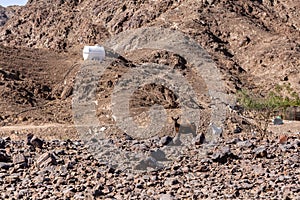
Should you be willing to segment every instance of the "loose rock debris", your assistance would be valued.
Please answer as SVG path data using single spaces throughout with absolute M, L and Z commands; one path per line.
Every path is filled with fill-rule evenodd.
M 215 144 L 213 148 L 209 148 L 209 144 L 195 145 L 191 147 L 178 158 L 162 168 L 153 169 L 150 165 L 165 158 L 161 150 L 151 151 L 150 157 L 142 161 L 137 161 L 137 166 L 140 165 L 139 170 L 129 172 L 123 171 L 95 158 L 84 141 L 54 140 L 44 141 L 43 147 L 39 153 L 23 140 L 15 142 L 8 137 L 0 139 L 0 190 L 2 199 L 116 199 L 189 199 L 218 198 L 238 198 L 297 199 L 300 194 L 300 178 L 299 140 L 295 137 L 289 137 L 285 144 L 279 144 L 277 139 L 271 140 L 261 140 L 254 138 L 247 140 L 237 138 L 230 141 L 221 141 Z M 133 139 L 129 140 L 115 139 L 114 143 L 119 143 L 125 145 L 126 142 L 138 142 Z

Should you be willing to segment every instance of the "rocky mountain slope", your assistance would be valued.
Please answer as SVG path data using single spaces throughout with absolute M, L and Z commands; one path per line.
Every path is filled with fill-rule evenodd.
M 263 88 L 266 92 L 277 84 L 290 83 L 295 92 L 300 90 L 299 75 L 300 32 L 299 27 L 299 3 L 290 0 L 280 1 L 225 1 L 221 0 L 207 1 L 197 1 L 193 0 L 183 1 L 149 1 L 145 0 L 133 1 L 55 1 L 51 2 L 31 0 L 14 15 L 0 29 L 0 45 L 5 45 L 1 49 L 2 91 L 1 100 L 4 108 L 1 115 L 1 124 L 12 125 L 18 123 L 29 123 L 25 116 L 32 115 L 31 109 L 39 110 L 40 105 L 53 105 L 58 108 L 66 102 L 69 110 L 67 115 L 53 114 L 54 110 L 49 111 L 55 119 L 47 115 L 39 114 L 28 117 L 38 122 L 71 122 L 71 113 L 72 82 L 78 69 L 72 65 L 81 60 L 81 51 L 83 46 L 89 44 L 102 43 L 113 36 L 127 30 L 133 30 L 140 27 L 152 27 L 157 26 L 180 31 L 194 39 L 209 53 L 221 72 L 226 85 L 226 92 L 235 93 L 236 89 L 249 88 L 254 91 L 258 88 Z M 173 56 L 167 52 L 158 52 L 154 49 L 143 56 L 144 52 L 136 52 L 131 55 L 122 55 L 126 61 L 118 64 L 125 65 L 136 62 L 140 64 L 148 60 L 172 65 Z M 99 90 L 111 94 L 117 76 L 124 72 L 120 69 L 115 69 L 100 83 Z M 103 107 L 107 109 L 110 99 L 100 95 L 99 101 L 104 102 Z M 100 108 L 98 114 L 100 118 L 110 114 Z M 136 104 L 149 106 L 152 98 L 148 103 L 140 102 Z M 33 83 L 32 86 L 23 85 L 28 80 Z M 65 76 L 56 79 L 57 74 Z M 14 54 L 20 54 L 17 60 Z M 192 82 L 201 82 L 201 78 Z M 152 88 L 155 94 L 158 88 Z M 162 103 L 161 99 L 153 101 Z M 68 81 L 67 86 L 61 83 Z M 175 98 L 172 104 L 176 105 Z M 36 48 L 31 50 L 25 48 Z M 46 69 L 48 73 L 45 77 Z
M 0 41 L 3 45 L 44 48 L 67 51 L 71 51 L 87 44 L 100 43 L 109 37 L 125 30 L 148 26 L 161 26 L 180 30 L 198 41 L 213 57 L 225 74 L 229 75 L 228 79 L 234 79 L 230 89 L 234 91 L 239 79 L 243 79 L 242 85 L 254 83 L 263 84 L 267 86 L 287 80 L 292 83 L 295 88 L 299 89 L 297 78 L 299 62 L 299 35 L 300 30 L 299 13 L 299 3 L 290 0 L 280 1 L 224 1 L 220 0 L 210 1 L 175 1 L 171 0 L 165 1 L 149 1 L 145 0 L 133 1 L 93 1 L 56 1 L 49 3 L 45 1 L 36 1 L 31 1 L 0 30 Z M 247 74 L 245 80 L 243 74 Z
M 0 26 L 3 26 L 6 22 L 8 20 L 8 16 L 6 14 L 6 9 L 4 7 L 0 6 Z
M 205 133 L 210 121 L 211 101 L 207 96 L 207 88 L 200 74 L 195 73 L 187 58 L 174 52 L 152 48 L 132 51 L 120 55 L 108 66 L 100 80 L 96 80 L 85 77 L 88 83 L 96 83 L 95 111 L 97 119 L 102 126 L 100 130 L 94 130 L 88 126 L 84 135 L 79 135 L 74 122 L 74 108 L 72 104 L 77 73 L 82 65 L 82 46 L 100 44 L 125 31 L 148 27 L 161 27 L 182 32 L 196 41 L 208 52 L 221 74 L 228 94 L 234 94 L 239 88 L 249 88 L 255 92 L 260 88 L 267 91 L 277 84 L 289 83 L 295 91 L 300 92 L 299 72 L 300 68 L 300 3 L 292 0 L 237 0 L 104 0 L 100 1 L 84 0 L 29 0 L 25 7 L 16 7 L 0 8 L 0 137 L 0 188 L 1 198 L 30 198 L 43 199 L 47 198 L 82 199 L 169 199 L 234 198 L 297 199 L 299 195 L 299 123 L 285 124 L 285 129 L 273 126 L 274 133 L 261 140 L 256 130 L 250 130 L 248 120 L 234 111 L 228 113 L 222 138 L 213 145 L 204 143 L 200 136 Z M 155 83 L 140 86 L 132 95 L 129 105 L 132 118 L 141 125 L 149 123 L 147 113 L 150 107 L 156 104 L 163 106 L 169 119 L 160 134 L 143 139 L 136 138 L 116 126 L 116 118 L 112 112 L 112 97 L 115 92 L 121 92 L 115 89 L 127 72 L 140 69 L 146 63 L 151 63 L 155 67 L 167 66 L 169 70 L 185 77 L 197 92 L 197 103 L 201 117 L 196 136 L 189 145 L 181 145 L 177 142 L 180 138 L 174 135 L 174 123 L 170 118 L 182 115 L 178 98 L 170 89 Z M 130 173 L 125 170 L 126 162 L 133 155 L 143 154 L 142 159 L 136 159 L 133 167 L 149 170 Z M 177 158 L 162 169 L 160 163 L 166 160 L 165 153 Z M 104 135 L 106 140 L 99 141 L 95 134 Z M 117 152 L 125 152 L 122 158 Z M 236 127 L 241 127 L 240 131 L 236 132 Z M 78 140 L 79 136 L 86 141 Z M 115 162 L 120 165 L 111 165 Z
M 7 21 L 10 18 L 14 15 L 16 14 L 20 7 L 21 6 L 14 6 L 4 7 L 0 6 L 0 27 L 4 25 Z
M 205 0 L 201 1 L 190 0 L 186 1 L 149 1 L 145 0 L 133 1 L 74 1 L 39 1 L 31 0 L 14 15 L 0 29 L 0 44 L 10 48 L 22 48 L 27 47 L 64 52 L 79 58 L 83 45 L 101 43 L 121 32 L 128 30 L 133 30 L 140 27 L 158 26 L 181 31 L 197 41 L 212 57 L 221 72 L 227 86 L 227 93 L 233 93 L 238 89 L 244 87 L 253 89 L 262 88 L 266 91 L 277 84 L 290 83 L 293 89 L 299 92 L 300 86 L 298 79 L 299 73 L 300 32 L 299 11 L 299 3 L 290 0 L 278 1 L 229 1 L 217 0 L 209 1 Z M 3 53 L 2 62 L 3 66 L 9 68 L 11 55 Z M 56 71 L 56 66 L 49 64 L 50 71 Z M 52 91 L 58 83 L 47 85 Z M 65 73 L 72 65 L 67 66 L 62 63 Z M 38 80 L 42 86 L 48 80 Z M 131 57 L 128 61 L 136 59 Z

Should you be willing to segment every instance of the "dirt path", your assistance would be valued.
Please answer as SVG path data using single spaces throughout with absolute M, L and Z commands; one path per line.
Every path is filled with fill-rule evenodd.
M 66 124 L 48 123 L 50 124 L 34 125 L 20 125 L 6 126 L 0 127 L 0 137 L 5 137 L 9 136 L 11 139 L 16 140 L 20 140 L 25 138 L 28 133 L 32 133 L 42 138 L 51 140 L 52 139 L 78 139 L 79 137 L 78 133 L 77 132 L 76 126 L 71 124 Z
M 67 128 L 71 127 L 75 127 L 73 126 L 71 126 L 59 124 L 45 124 L 43 125 L 20 125 L 8 126 L 0 127 L 0 131 L 15 131 L 24 130 L 37 129 L 41 129 L 55 127 L 69 127 Z
M 284 124 L 282 125 L 270 125 L 269 130 L 270 130 L 275 133 L 282 134 L 298 134 L 300 137 L 299 132 L 300 134 L 300 121 L 290 121 L 284 120 Z

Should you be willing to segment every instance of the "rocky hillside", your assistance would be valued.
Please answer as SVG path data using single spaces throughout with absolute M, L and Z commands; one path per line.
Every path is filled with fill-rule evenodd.
M 166 50 L 144 49 L 127 52 L 116 58 L 104 72 L 100 80 L 78 72 L 81 66 L 82 46 L 89 44 L 102 43 L 122 32 L 143 27 L 161 27 L 180 31 L 197 41 L 210 55 L 220 71 L 228 93 L 235 93 L 237 89 L 245 87 L 255 90 L 261 87 L 266 91 L 278 83 L 290 83 L 295 91 L 300 92 L 300 71 L 300 3 L 292 0 L 129 0 L 122 1 L 118 0 L 29 0 L 25 7 L 0 7 L 0 189 L 0 198 L 31 199 L 130 199 L 223 199 L 227 198 L 258 199 L 297 199 L 299 195 L 299 123 L 286 123 L 281 126 L 272 126 L 274 132 L 263 138 L 250 126 L 252 122 L 233 109 L 227 116 L 226 125 L 223 130 L 216 127 L 213 131 L 222 133 L 222 137 L 213 144 L 205 141 L 212 105 L 203 78 L 193 70 L 193 64 L 184 56 Z M 142 85 L 133 93 L 129 102 L 130 117 L 142 126 L 149 124 L 148 110 L 157 103 L 165 108 L 168 120 L 160 133 L 142 138 L 134 137 L 131 132 L 117 127 L 118 121 L 112 110 L 112 104 L 120 104 L 124 100 L 113 101 L 111 96 L 122 92 L 121 84 L 126 84 L 126 74 L 131 71 L 137 71 L 148 64 L 151 68 L 167 67 L 166 79 L 173 72 L 186 78 L 196 92 L 196 104 L 202 119 L 197 128 L 191 123 L 184 127 L 196 130 L 193 134 L 175 134 L 176 124 L 171 118 L 182 115 L 179 98 L 170 88 L 154 83 Z M 72 103 L 76 87 L 83 85 L 82 90 L 89 97 L 91 83 L 96 85 L 97 94 L 94 107 L 76 113 Z M 74 125 L 74 118 L 87 111 L 94 113 L 101 126 L 99 130 L 84 123 L 84 132 Z M 74 84 L 76 75 L 83 84 Z M 135 42 L 126 40 L 124 46 Z M 179 123 L 185 123 L 180 117 Z M 189 137 L 191 143 L 185 143 Z
M 4 7 L 0 6 L 0 27 L 4 25 L 7 21 L 10 18 L 15 14 L 16 14 L 20 7 L 21 6 L 10 6 L 6 8 L 7 7 Z
M 256 1 L 234 1 L 216 0 L 210 1 L 206 0 L 200 1 L 191 0 L 185 1 L 162 0 L 154 1 L 143 0 L 135 1 L 113 1 L 107 0 L 101 1 L 56 1 L 52 2 L 32 0 L 0 30 L 0 43 L 6 45 L 27 47 L 48 48 L 60 51 L 71 51 L 86 44 L 100 43 L 111 36 L 125 30 L 148 26 L 161 26 L 180 30 L 197 40 L 212 56 L 226 76 L 232 83 L 229 90 L 233 91 L 238 87 L 258 83 L 268 87 L 278 82 L 289 81 L 295 88 L 299 89 L 298 77 L 299 67 L 300 24 L 299 15 L 300 3 L 291 0 L 277 1 L 266 0 Z
M 4 7 L 0 6 L 0 26 L 3 26 L 6 22 L 8 20 L 8 16 L 6 14 L 6 9 Z
M 212 57 L 221 73 L 226 84 L 228 93 L 235 93 L 236 89 L 244 87 L 255 89 L 260 87 L 266 91 L 279 83 L 290 83 L 295 92 L 300 90 L 299 78 L 300 31 L 299 4 L 291 0 L 275 1 L 268 0 L 260 1 L 241 1 L 209 0 L 197 1 L 193 0 L 183 1 L 163 0 L 151 1 L 147 0 L 129 1 L 106 0 L 102 1 L 65 1 L 57 0 L 52 2 L 31 0 L 25 6 L 20 8 L 0 29 L 0 44 L 7 47 L 0 47 L 2 73 L 4 78 L 2 82 L 3 94 L 0 99 L 4 106 L 3 111 L 0 115 L 0 123 L 9 124 L 17 123 L 15 115 L 19 115 L 19 106 L 22 104 L 22 112 L 38 106 L 38 102 L 54 103 L 55 107 L 60 107 L 65 103 L 59 98 L 64 95 L 64 90 L 69 91 L 66 108 L 71 109 L 72 86 L 62 86 L 61 82 L 64 77 L 59 80 L 55 78 L 54 74 L 67 75 L 73 64 L 80 59 L 82 46 L 89 44 L 102 43 L 113 36 L 124 31 L 143 27 L 156 26 L 168 28 L 180 31 L 195 39 Z M 152 55 L 139 58 L 144 52 L 136 52 L 132 55 L 123 55 L 127 63 L 136 62 L 140 64 L 149 60 L 153 60 L 157 63 L 172 63 L 173 58 L 162 52 L 150 51 L 146 54 Z M 110 94 L 117 79 L 113 75 L 119 76 L 122 70 L 118 68 L 113 72 L 109 73 L 101 90 Z M 71 116 L 57 116 L 60 114 L 52 114 L 55 118 L 33 116 L 31 119 L 45 121 L 70 121 Z M 26 80 L 7 79 L 7 74 L 16 74 L 20 77 L 25 76 Z M 104 94 L 99 101 L 110 103 L 109 99 Z M 24 84 L 27 79 L 35 83 L 30 86 Z M 68 80 L 72 80 L 75 74 L 69 74 Z M 43 94 L 34 92 L 37 86 Z M 149 103 L 139 102 L 141 106 Z M 27 47 L 36 49 L 28 51 Z M 110 106 L 102 104 L 105 109 Z M 48 88 L 45 92 L 41 87 Z M 49 73 L 45 76 L 46 68 Z M 68 62 L 63 61 L 64 56 Z M 195 79 L 194 83 L 201 81 Z M 14 56 L 17 51 L 19 56 Z M 37 60 L 33 61 L 38 54 Z M 8 106 L 7 104 L 18 106 Z M 20 117 L 21 121 L 25 117 Z

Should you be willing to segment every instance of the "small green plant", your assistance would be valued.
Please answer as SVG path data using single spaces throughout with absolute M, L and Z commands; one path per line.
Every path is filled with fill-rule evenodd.
M 267 132 L 268 127 L 270 118 L 281 113 L 284 113 L 288 107 L 300 106 L 300 99 L 299 94 L 292 89 L 288 83 L 283 85 L 276 85 L 274 89 L 264 95 L 260 94 L 255 94 L 248 90 L 242 90 L 237 93 L 239 105 L 243 107 L 245 111 L 247 111 L 248 115 L 252 115 L 256 123 L 257 127 L 262 134 L 263 137 Z

